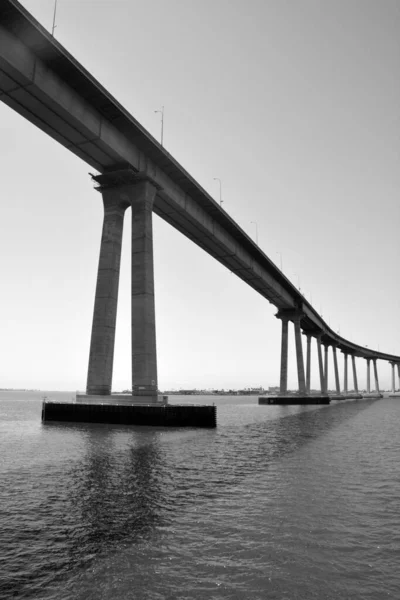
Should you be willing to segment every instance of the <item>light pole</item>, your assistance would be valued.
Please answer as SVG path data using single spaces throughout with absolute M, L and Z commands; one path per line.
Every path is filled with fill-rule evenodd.
M 276 252 L 276 255 L 277 253 L 280 257 L 280 269 L 282 273 L 283 271 L 283 265 L 282 254 L 280 252 Z
M 223 202 L 222 197 L 222 183 L 220 178 L 216 177 L 213 178 L 213 179 L 219 182 L 220 196 L 220 205 L 221 207 Z
M 258 246 L 258 227 L 257 222 L 251 221 L 251 223 L 255 225 L 256 231 L 256 243 Z
M 51 34 L 54 38 L 54 31 L 56 27 L 55 23 L 56 17 L 57 4 L 57 0 L 55 0 L 54 8 L 53 21 L 52 30 L 52 34 Z
M 160 113 L 161 115 L 161 146 L 163 146 L 163 140 L 164 122 L 164 106 L 162 106 L 161 110 L 155 110 L 154 113 Z

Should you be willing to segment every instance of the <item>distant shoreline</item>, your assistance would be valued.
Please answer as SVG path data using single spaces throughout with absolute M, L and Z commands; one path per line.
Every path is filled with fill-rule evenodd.
M 10 391 L 21 392 L 39 392 L 43 390 L 38 389 L 34 389 L 16 388 L 0 388 L 0 391 L 5 391 L 12 392 Z

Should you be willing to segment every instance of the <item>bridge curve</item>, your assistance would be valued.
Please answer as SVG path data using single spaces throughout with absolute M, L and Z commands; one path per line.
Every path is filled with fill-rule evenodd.
M 301 328 L 305 334 L 320 338 L 323 344 L 333 346 L 348 354 L 369 359 L 379 359 L 399 364 L 400 357 L 361 346 L 336 334 L 312 306 L 274 263 L 227 213 L 161 145 L 112 96 L 96 79 L 15 0 L 0 0 L 0 99 L 99 172 L 94 178 L 102 190 L 111 185 L 125 185 L 145 179 L 152 182 L 157 190 L 152 210 L 234 273 L 264 297 L 278 309 L 278 316 L 300 314 Z

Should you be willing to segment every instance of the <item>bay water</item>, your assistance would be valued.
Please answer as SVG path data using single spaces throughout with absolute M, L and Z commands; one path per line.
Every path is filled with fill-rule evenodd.
M 375 600 L 400 598 L 400 398 L 333 402 L 328 406 L 257 406 L 257 397 L 170 397 L 170 403 L 217 403 L 218 429 L 172 429 L 94 424 L 41 424 L 42 392 L 0 392 L 0 598 L 55 600 L 262 599 Z M 48 392 L 49 398 L 70 401 L 72 394 Z

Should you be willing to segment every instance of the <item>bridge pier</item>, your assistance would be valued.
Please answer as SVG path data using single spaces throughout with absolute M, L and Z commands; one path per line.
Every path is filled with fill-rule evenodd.
M 310 333 L 306 335 L 307 343 L 307 347 L 306 380 L 306 393 L 310 395 L 311 383 L 311 341 L 312 337 Z
M 344 382 L 343 391 L 345 396 L 347 395 L 348 391 L 348 355 L 345 351 L 344 356 Z
M 377 359 L 373 357 L 374 378 L 375 382 L 375 392 L 378 398 L 379 397 L 383 397 L 384 396 L 380 393 L 379 386 L 378 374 L 377 367 Z
M 356 366 L 354 353 L 351 357 L 352 361 L 353 379 L 353 385 L 356 392 L 356 393 L 360 393 L 358 391 L 358 384 Z
M 104 208 L 104 219 L 98 273 L 90 350 L 86 395 L 77 395 L 78 402 L 106 396 L 110 399 L 119 402 L 153 403 L 166 402 L 158 394 L 154 289 L 152 211 L 157 189 L 151 181 L 141 178 L 131 171 L 124 169 L 92 177 L 99 184 L 98 191 L 102 193 Z M 131 310 L 132 352 L 132 396 L 111 395 L 120 265 L 124 212 L 129 205 L 132 209 L 132 252 Z
M 327 395 L 322 392 L 318 395 L 310 394 L 311 356 L 311 334 L 307 334 L 307 357 L 306 376 L 305 378 L 302 340 L 301 327 L 301 321 L 304 315 L 300 310 L 287 310 L 278 312 L 276 316 L 281 319 L 282 325 L 281 350 L 280 387 L 279 395 L 260 397 L 258 400 L 259 404 L 283 404 L 287 405 L 302 404 L 329 404 L 330 400 Z M 288 392 L 287 387 L 288 357 L 288 327 L 289 321 L 293 321 L 294 326 L 298 386 L 298 392 Z M 323 388 L 323 375 L 321 369 L 321 360 L 320 362 L 321 385 Z M 319 355 L 320 353 L 320 344 L 319 346 Z
M 354 354 L 351 355 L 352 363 L 353 381 L 354 393 L 351 393 L 347 395 L 348 398 L 357 399 L 362 398 L 362 396 L 359 392 L 358 386 L 357 373 L 356 367 L 355 356 Z
M 392 362 L 388 363 L 391 365 L 392 369 L 392 392 L 389 397 L 399 397 L 400 395 L 400 363 Z M 397 365 L 398 373 L 398 385 L 399 391 L 396 392 L 396 367 Z
M 131 203 L 132 207 L 132 279 L 131 283 L 132 339 L 132 395 L 136 397 L 151 397 L 157 401 L 157 369 L 154 282 L 152 209 L 157 190 L 149 181 L 143 181 L 134 186 Z
M 331 396 L 332 399 L 340 400 L 345 398 L 345 396 L 341 394 L 340 383 L 338 366 L 337 359 L 336 345 L 332 345 L 333 356 L 334 362 L 335 382 L 336 390 L 336 395 Z
M 297 314 L 294 317 L 295 342 L 296 350 L 296 355 L 298 378 L 298 383 L 299 391 L 300 395 L 306 395 L 306 391 L 304 370 L 303 351 L 302 344 L 300 322 L 301 324 L 301 316 Z
M 280 395 L 282 396 L 286 395 L 287 391 L 287 381 L 288 359 L 288 324 L 289 320 L 286 316 L 282 316 L 281 319 L 282 326 L 281 339 L 281 357 L 280 380 Z
M 376 360 L 374 357 L 373 360 L 374 373 L 375 381 L 375 386 L 376 390 L 371 392 L 370 371 L 370 367 L 371 357 L 366 357 L 367 365 L 367 393 L 362 395 L 365 398 L 381 398 L 382 396 L 379 391 L 378 375 L 377 372 Z
M 323 365 L 322 352 L 321 340 L 322 334 L 318 334 L 317 337 L 317 341 L 318 361 L 319 365 L 320 383 L 321 394 L 323 395 L 327 394 L 327 391 L 325 387 L 325 382 Z
M 392 393 L 394 394 L 396 390 L 395 383 L 395 363 L 391 362 L 393 363 L 390 363 L 392 368 Z
M 324 348 L 324 387 L 325 393 L 329 394 L 328 393 L 328 353 L 329 345 L 325 343 Z
M 130 202 L 125 198 L 120 189 L 107 189 L 102 192 L 104 211 L 104 215 L 95 298 L 86 392 L 89 395 L 110 395 L 111 393 L 116 323 L 123 225 L 125 211 Z

